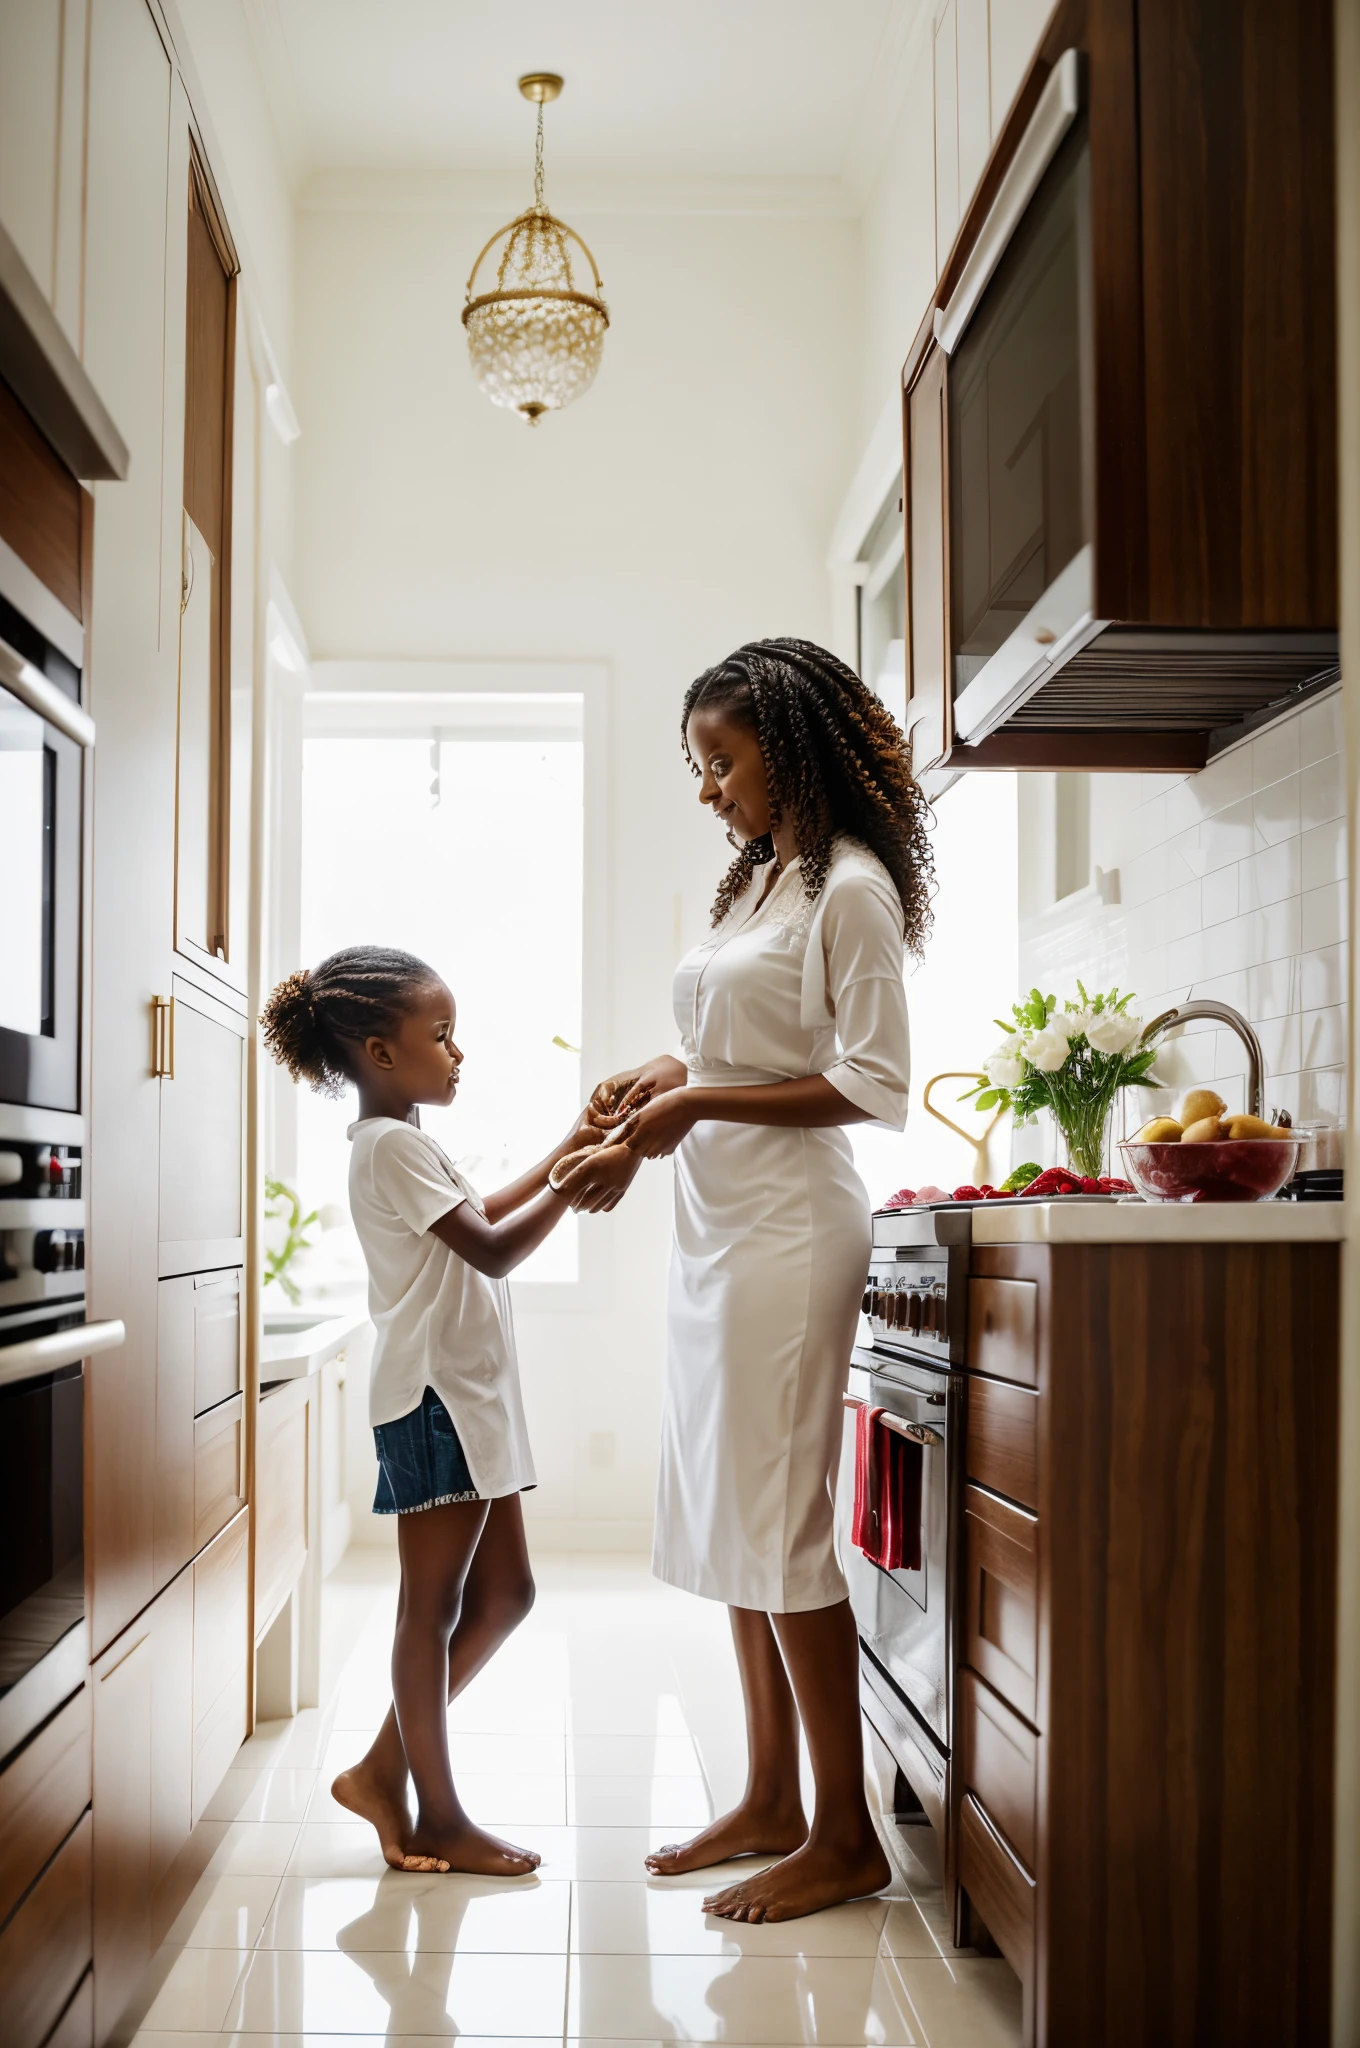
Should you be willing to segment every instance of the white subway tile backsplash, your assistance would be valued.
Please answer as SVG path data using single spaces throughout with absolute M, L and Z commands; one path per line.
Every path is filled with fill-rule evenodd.
M 1143 777 L 1117 804 L 1095 814 L 1101 866 L 1120 873 L 1119 981 L 1137 991 L 1137 1007 L 1146 1018 L 1196 995 L 1228 1003 L 1251 1019 L 1261 1039 L 1268 1072 L 1267 1107 L 1338 1120 L 1344 1113 L 1348 1049 L 1347 846 L 1340 695 L 1309 704 L 1190 777 Z M 1244 1051 L 1236 1037 L 1210 1021 L 1177 1034 L 1158 1055 L 1158 1073 L 1168 1092 L 1155 1104 L 1139 1103 L 1136 1118 L 1174 1107 L 1180 1090 L 1213 1079 L 1233 1110 L 1245 1107 Z M 1065 956 L 1109 964 L 1111 912 L 1092 908 L 1089 921 L 1064 934 Z M 1024 984 L 1043 971 L 1037 959 Z
M 1208 872 L 1251 855 L 1255 850 L 1253 807 L 1252 799 L 1248 796 L 1205 819 L 1200 826 L 1200 843 L 1204 857 L 1204 871 Z
M 1341 755 L 1330 755 L 1307 766 L 1300 773 L 1302 829 L 1307 830 L 1344 815 L 1345 799 L 1343 764 Z
M 1346 840 L 1344 819 L 1338 818 L 1302 833 L 1302 886 L 1305 890 L 1344 879 L 1346 874 Z
M 1337 1005 L 1348 1000 L 1348 946 L 1343 943 L 1316 951 L 1303 953 L 1298 963 L 1298 992 L 1296 1003 L 1304 1010 Z
M 1300 739 L 1297 717 L 1279 721 L 1250 742 L 1251 770 L 1255 790 L 1259 791 L 1278 779 L 1298 771 L 1300 766 Z
M 1301 1018 L 1301 1064 L 1309 1068 L 1319 1068 L 1344 1064 L 1347 1051 L 1347 1005 L 1341 1004 L 1327 1008 L 1306 1010 Z
M 1343 753 L 1342 694 L 1337 690 L 1335 694 L 1303 708 L 1298 715 L 1301 766 L 1305 766 L 1328 755 Z
M 1239 898 L 1239 866 L 1230 864 L 1205 876 L 1201 885 L 1201 900 L 1202 922 L 1205 927 L 1222 922 L 1237 915 L 1241 906 Z
M 1253 811 L 1257 844 L 1264 847 L 1299 836 L 1300 827 L 1300 775 L 1295 773 L 1269 785 L 1256 793 L 1253 799 Z
M 1305 950 L 1312 950 L 1338 943 L 1345 937 L 1346 889 L 1344 882 L 1335 882 L 1304 892 L 1302 899 L 1302 945 Z
M 1293 836 L 1267 846 L 1260 852 L 1241 862 L 1238 869 L 1242 910 L 1257 909 L 1298 894 L 1301 884 L 1301 857 L 1299 836 L 1296 829 Z

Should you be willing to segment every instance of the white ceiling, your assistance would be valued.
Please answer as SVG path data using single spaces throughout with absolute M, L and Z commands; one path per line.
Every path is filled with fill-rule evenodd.
M 557 70 L 567 79 L 564 97 L 546 111 L 548 190 L 555 170 L 613 178 L 846 179 L 852 184 L 878 129 L 886 128 L 885 97 L 910 28 L 928 0 L 571 0 L 321 0 L 244 0 L 277 122 L 297 173 L 339 169 L 510 172 L 531 176 L 534 110 L 516 91 L 516 79 L 527 70 Z

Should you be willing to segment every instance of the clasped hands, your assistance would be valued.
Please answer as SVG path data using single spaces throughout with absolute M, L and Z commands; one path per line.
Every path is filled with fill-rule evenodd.
M 565 1155 L 554 1170 L 554 1184 L 576 1211 L 607 1213 L 622 1199 L 644 1159 L 665 1156 L 674 1151 L 696 1122 L 693 1103 L 686 1100 L 686 1069 L 679 1060 L 664 1055 L 639 1068 L 610 1077 L 595 1088 L 572 1141 L 580 1147 Z

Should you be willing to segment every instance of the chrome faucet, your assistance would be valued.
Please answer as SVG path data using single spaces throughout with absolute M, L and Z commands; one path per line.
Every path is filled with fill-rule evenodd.
M 1259 1038 L 1248 1020 L 1231 1006 L 1207 998 L 1185 1002 L 1166 1011 L 1146 1025 L 1140 1043 L 1148 1046 L 1158 1035 L 1197 1019 L 1210 1019 L 1225 1024 L 1236 1033 L 1246 1050 L 1249 1064 L 1248 1092 L 1249 1112 L 1258 1117 L 1264 1116 L 1264 1057 Z

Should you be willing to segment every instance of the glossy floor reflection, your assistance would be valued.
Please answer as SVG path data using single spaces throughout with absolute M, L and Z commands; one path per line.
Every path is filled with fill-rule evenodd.
M 369 1830 L 329 1799 L 330 1775 L 358 1755 L 384 1712 L 396 1573 L 385 1554 L 353 1551 L 325 1587 L 327 1705 L 256 1730 L 211 1804 L 196 1837 L 205 1872 L 154 1965 L 132 2034 L 139 2048 L 359 2048 L 380 2042 L 631 2043 L 834 2044 L 834 2048 L 1012 2048 L 1019 2039 L 1019 1986 L 1006 1964 L 950 1950 L 938 1885 L 914 1858 L 890 1895 L 782 1926 L 744 1928 L 704 1917 L 699 1903 L 714 1874 L 666 1882 L 646 1878 L 644 1851 L 702 1823 L 736 1797 L 745 1773 L 739 1701 L 723 1611 L 656 1586 L 640 1560 L 554 1557 L 538 1560 L 539 1600 L 528 1623 L 450 1712 L 452 1756 L 465 1802 L 479 1819 L 541 1849 L 540 1875 L 511 1884 L 387 1872 Z

